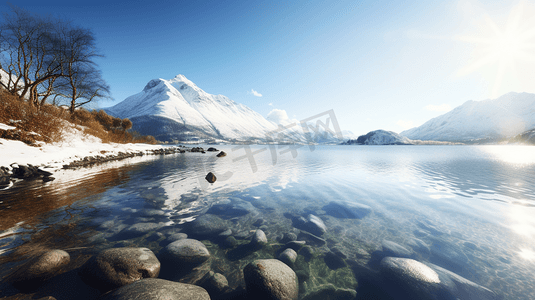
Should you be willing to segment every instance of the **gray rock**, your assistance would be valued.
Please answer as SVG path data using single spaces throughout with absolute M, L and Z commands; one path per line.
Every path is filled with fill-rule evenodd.
M 372 212 L 372 208 L 366 205 L 355 202 L 341 201 L 332 201 L 327 205 L 322 208 L 328 214 L 334 217 L 339 218 L 359 219 L 363 218 Z
M 285 244 L 286 249 L 287 248 L 290 248 L 296 251 L 299 251 L 306 243 L 306 241 L 291 241 Z
M 129 284 L 144 278 L 156 278 L 159 274 L 161 265 L 159 261 L 151 250 L 147 248 L 113 248 L 102 251 L 96 256 L 92 258 L 84 265 L 80 274 L 85 282 L 89 285 L 102 291 L 106 291 Z
M 491 300 L 497 298 L 495 293 L 488 289 L 478 285 L 458 275 L 434 265 L 430 264 L 424 264 L 414 260 L 405 258 L 401 258 L 385 257 L 380 264 L 380 273 L 385 283 L 384 290 L 388 292 L 394 299 L 411 299 L 434 300 L 466 299 L 477 300 Z
M 278 258 L 280 260 L 291 267 L 295 262 L 297 258 L 297 254 L 296 251 L 290 248 L 286 248 L 282 253 L 281 252 Z
M 207 290 L 210 295 L 218 295 L 226 291 L 229 287 L 227 278 L 223 275 L 219 273 L 214 273 L 213 271 L 209 271 L 204 277 L 202 280 L 201 286 Z
M 296 234 L 291 232 L 286 232 L 288 233 L 284 233 L 284 234 L 280 240 L 281 243 L 286 243 L 288 242 L 297 240 L 297 236 Z
M 178 240 L 166 246 L 162 251 L 162 258 L 176 264 L 180 265 L 199 264 L 205 261 L 210 258 L 210 254 L 205 245 L 201 242 L 197 240 L 191 239 L 181 239 L 183 240 Z
M 222 200 L 212 206 L 207 212 L 209 214 L 219 215 L 227 218 L 246 215 L 247 214 L 252 213 L 256 215 L 258 212 L 254 206 L 250 202 L 237 198 L 233 197 L 228 199 Z
M 70 259 L 70 255 L 66 251 L 60 250 L 51 250 L 46 252 L 45 252 L 30 261 L 10 276 L 11 281 L 18 287 L 21 286 L 31 288 L 42 283 L 43 282 L 58 274 L 62 267 L 69 263 Z
M 137 281 L 131 284 L 127 285 L 103 295 L 100 299 L 103 300 L 210 300 L 210 297 L 206 290 L 198 286 L 154 278 L 150 278 Z
M 266 245 L 268 242 L 267 238 L 264 232 L 260 229 L 259 229 L 257 230 L 256 230 L 252 238 L 251 239 L 251 244 L 260 247 Z
M 306 241 L 306 243 L 315 246 L 322 246 L 326 244 L 326 240 L 323 239 L 319 237 L 305 231 L 301 231 L 298 236 L 298 239 Z
M 298 299 L 298 283 L 296 273 L 288 266 L 282 262 L 276 259 L 260 259 L 249 263 L 243 270 L 246 287 L 249 298 L 254 299 L 284 299 L 291 300 Z
M 396 257 L 400 257 L 407 258 L 411 257 L 412 253 L 411 251 L 400 245 L 392 241 L 387 240 L 383 240 L 382 242 L 382 246 L 383 252 L 385 256 Z
M 163 227 L 162 224 L 156 223 L 138 223 L 124 229 L 120 232 L 118 233 L 117 238 L 118 239 L 128 239 L 138 237 L 160 228 Z
M 319 236 L 323 235 L 326 231 L 326 226 L 322 220 L 318 217 L 314 215 L 310 214 L 307 217 L 305 224 L 302 225 L 303 229 L 317 236 Z
M 186 224 L 185 227 L 186 231 L 187 231 L 193 235 L 207 236 L 210 235 L 217 235 L 222 232 L 228 229 L 228 223 L 224 220 L 214 215 L 210 214 L 205 214 L 198 217 L 193 221 Z
M 184 233 L 174 233 L 167 237 L 166 240 L 170 242 L 168 243 L 171 243 L 178 240 L 187 239 L 188 237 L 188 235 Z

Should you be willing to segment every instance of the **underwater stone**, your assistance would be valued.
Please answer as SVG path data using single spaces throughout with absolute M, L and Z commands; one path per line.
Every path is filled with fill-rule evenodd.
M 297 258 L 297 254 L 296 251 L 290 248 L 286 248 L 279 256 L 278 259 L 290 266 L 292 266 L 295 262 Z
M 217 235 L 222 232 L 228 229 L 228 223 L 222 219 L 214 215 L 210 214 L 205 214 L 198 217 L 193 221 L 185 224 L 185 229 L 190 233 L 194 235 L 199 235 L 203 236 L 210 235 Z
M 89 285 L 102 291 L 106 291 L 129 284 L 144 278 L 153 278 L 158 277 L 160 270 L 160 262 L 149 248 L 113 248 L 107 249 L 101 252 L 96 256 L 90 259 L 82 268 L 81 275 L 85 282 Z
M 395 299 L 412 299 L 435 300 L 460 299 L 487 300 L 493 300 L 497 298 L 495 293 L 488 289 L 478 285 L 454 273 L 432 264 L 424 264 L 413 259 L 386 257 L 380 262 L 380 274 L 383 280 L 383 290 L 390 294 Z
M 298 251 L 307 243 L 304 241 L 292 241 L 285 244 L 286 249 L 287 248 L 290 248 L 296 251 Z
M 216 273 L 212 271 L 209 271 L 204 277 L 201 281 L 202 281 L 201 286 L 207 290 L 210 295 L 218 295 L 226 291 L 229 287 L 227 278 L 223 275 L 219 273 Z
M 26 288 L 32 288 L 36 285 L 40 284 L 54 276 L 64 265 L 68 264 L 70 260 L 70 256 L 66 251 L 60 250 L 51 250 L 43 253 L 26 264 L 15 272 L 10 278 L 17 288 L 25 289 Z
M 385 256 L 398 257 L 409 258 L 412 254 L 413 253 L 404 247 L 392 241 L 387 240 L 383 240 L 382 242 L 382 246 L 383 252 Z
M 332 252 L 327 252 L 326 254 L 325 252 L 324 260 L 326 264 L 330 269 L 335 270 L 346 266 L 344 259 L 337 255 Z
M 131 284 L 122 287 L 104 295 L 98 299 L 105 300 L 128 300 L 133 299 L 156 300 L 210 300 L 210 297 L 207 291 L 201 287 L 194 285 L 154 278 L 150 278 L 137 281 Z
M 332 201 L 327 205 L 322 208 L 328 214 L 334 217 L 339 218 L 359 219 L 363 218 L 372 212 L 372 208 L 366 205 L 355 202 L 341 201 Z
M 309 244 L 316 246 L 322 246 L 326 244 L 326 240 L 323 239 L 319 237 L 305 231 L 301 231 L 298 236 L 298 239 L 306 241 Z
M 428 245 L 420 239 L 414 238 L 407 242 L 408 245 L 412 247 L 413 250 L 423 255 L 429 255 L 430 253 L 430 249 Z
M 251 242 L 253 245 L 260 246 L 266 245 L 268 242 L 267 238 L 264 232 L 260 229 L 259 229 L 257 230 L 256 230 L 251 240 Z
M 281 243 L 285 243 L 297 240 L 297 236 L 296 234 L 291 232 L 287 232 L 286 234 L 285 232 L 280 240 Z
M 318 217 L 314 215 L 310 214 L 309 214 L 307 218 L 307 219 L 306 223 L 302 225 L 303 229 L 315 235 L 319 236 L 323 235 L 326 231 L 326 226 L 322 220 Z
M 279 299 L 294 300 L 298 299 L 298 283 L 296 273 L 288 266 L 279 260 L 275 259 L 259 259 L 248 264 L 243 271 L 247 292 L 250 299 Z
M 205 245 L 201 242 L 197 240 L 191 239 L 182 239 L 171 243 L 162 250 L 162 259 L 170 261 L 179 265 L 190 264 L 199 264 L 205 261 L 210 258 L 210 254 L 208 250 Z

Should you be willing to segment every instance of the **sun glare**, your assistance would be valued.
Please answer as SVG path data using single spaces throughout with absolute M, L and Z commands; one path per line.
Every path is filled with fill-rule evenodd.
M 498 23 L 487 14 L 479 24 L 478 34 L 474 36 L 457 36 L 458 40 L 470 43 L 474 45 L 474 56 L 473 61 L 458 72 L 458 76 L 464 76 L 472 73 L 476 71 L 480 71 L 488 74 L 482 74 L 492 79 L 492 98 L 496 98 L 502 93 L 501 89 L 508 76 L 512 76 L 518 79 L 520 69 L 524 68 L 524 63 L 535 63 L 535 23 L 530 14 L 526 12 L 527 3 L 523 1 L 511 9 L 506 22 L 503 24 Z

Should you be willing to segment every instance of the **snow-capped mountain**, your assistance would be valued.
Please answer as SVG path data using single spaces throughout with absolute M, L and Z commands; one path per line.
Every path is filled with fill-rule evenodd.
M 380 130 L 376 130 L 370 132 L 365 135 L 360 136 L 356 139 L 350 139 L 342 144 L 349 145 L 355 144 L 360 145 L 411 145 L 412 141 L 407 138 L 396 133 L 391 131 Z
M 133 129 L 139 133 L 152 135 L 162 141 L 202 139 L 218 139 L 230 141 L 283 142 L 297 142 L 304 143 L 308 142 L 300 126 L 289 126 L 281 129 L 281 125 L 267 120 L 262 116 L 248 107 L 238 103 L 222 95 L 213 95 L 205 92 L 183 75 L 178 75 L 171 80 L 159 79 L 154 79 L 149 82 L 140 93 L 131 96 L 114 106 L 106 109 L 108 114 L 122 118 L 129 118 L 134 124 Z
M 513 136 L 535 127 L 535 94 L 525 93 L 517 93 L 511 92 L 496 99 L 480 101 L 468 101 L 449 112 L 428 121 L 421 126 L 404 131 L 399 134 L 413 140 L 458 141 L 468 141 L 478 139 L 499 139 Z

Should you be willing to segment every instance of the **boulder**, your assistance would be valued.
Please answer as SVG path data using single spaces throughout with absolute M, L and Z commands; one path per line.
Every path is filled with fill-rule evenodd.
M 219 157 L 225 157 L 227 154 L 223 151 L 222 151 L 215 156 Z
M 180 265 L 192 265 L 199 264 L 205 261 L 210 258 L 210 254 L 208 250 L 205 245 L 201 242 L 197 240 L 191 239 L 182 239 L 171 243 L 165 247 L 162 251 L 161 255 L 164 260 Z
M 106 291 L 120 287 L 134 282 L 144 278 L 156 278 L 159 274 L 161 265 L 159 261 L 151 250 L 147 248 L 113 248 L 102 251 L 96 256 L 87 261 L 82 268 L 80 275 L 87 284 L 102 291 Z
M 298 299 L 298 283 L 296 273 L 288 266 L 279 260 L 275 259 L 260 259 L 249 263 L 243 270 L 248 297 L 248 299 L 282 299 L 293 300 Z
M 155 300 L 210 300 L 210 297 L 206 290 L 201 287 L 194 285 L 176 282 L 154 278 L 150 278 L 137 281 L 131 284 L 121 287 L 104 295 L 99 299 L 104 300 L 128 300 L 132 299 Z
M 66 251 L 60 250 L 50 250 L 31 260 L 26 264 L 11 275 L 10 278 L 13 283 L 16 287 L 24 290 L 26 288 L 31 289 L 49 279 L 59 273 L 59 272 L 64 265 L 68 264 L 70 260 L 70 256 Z
M 206 151 L 211 152 L 215 152 L 219 150 L 213 147 L 209 147 Z
M 332 216 L 337 218 L 348 219 L 361 219 L 368 215 L 368 214 L 372 212 L 372 208 L 366 205 L 355 202 L 341 201 L 332 201 L 327 205 L 322 208 L 328 214 Z
M 456 274 L 432 264 L 424 264 L 412 259 L 403 258 L 385 257 L 380 264 L 380 274 L 383 281 L 383 290 L 385 291 L 396 300 L 416 299 L 431 300 L 468 299 L 475 300 L 490 300 L 497 299 L 497 295 L 489 289 L 478 285 Z

